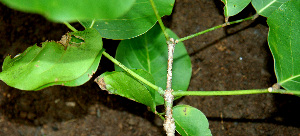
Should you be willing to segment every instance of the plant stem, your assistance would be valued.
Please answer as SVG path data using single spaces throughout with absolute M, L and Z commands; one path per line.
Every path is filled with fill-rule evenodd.
M 122 68 L 123 70 L 127 72 L 134 77 L 147 85 L 152 88 L 156 90 L 160 94 L 163 96 L 165 92 L 164 93 L 163 89 L 153 84 L 147 80 L 140 76 L 134 72 L 132 71 L 128 68 L 122 64 L 114 58 L 104 51 L 103 50 L 103 55 L 113 62 L 115 64 Z
M 171 38 L 170 41 L 166 42 L 168 43 L 168 60 L 167 75 L 167 81 L 166 90 L 172 90 L 172 72 L 173 58 L 175 46 L 175 42 L 173 38 Z
M 164 115 L 160 113 L 156 113 L 156 115 L 157 115 L 163 120 L 164 120 L 166 119 L 162 116 Z
M 242 90 L 226 91 L 174 91 L 172 94 L 175 96 L 185 96 L 189 95 L 194 96 L 211 96 L 228 95 L 241 95 L 252 94 L 269 93 L 268 90 L 269 89 L 255 89 L 251 90 Z
M 174 136 L 175 134 L 175 121 L 173 117 L 172 116 L 172 109 L 173 105 L 174 97 L 172 94 L 173 91 L 172 86 L 172 74 L 173 56 L 176 42 L 175 44 L 175 42 L 173 38 L 171 38 L 170 41 L 167 41 L 168 47 L 168 60 L 167 77 L 167 83 L 166 90 L 164 95 L 166 115 L 165 116 L 165 121 L 163 125 L 166 132 L 167 136 Z
M 75 32 L 79 31 L 67 22 L 64 22 L 65 25 L 74 32 Z
M 266 89 L 261 89 L 243 90 L 225 91 L 173 91 L 172 95 L 173 94 L 175 96 L 215 96 L 232 95 L 243 95 L 254 94 L 271 93 L 289 94 L 296 95 L 300 95 L 300 91 L 293 91 L 289 90 L 289 91 L 281 89 L 275 90 L 271 90 L 270 92 L 270 88 Z
M 150 1 L 151 4 L 157 19 L 160 26 L 165 36 L 167 42 L 168 41 L 170 40 L 170 36 L 169 35 L 166 31 L 166 29 L 162 21 L 161 17 L 160 17 L 154 2 L 155 1 L 151 0 Z
M 181 42 L 187 40 L 202 34 L 212 31 L 219 28 L 225 27 L 225 26 L 234 24 L 239 23 L 244 21 L 249 20 L 254 18 L 254 16 L 253 16 L 246 18 L 230 22 L 225 23 L 214 27 L 208 29 L 197 33 L 195 34 L 193 34 L 189 36 L 187 36 L 176 41 Z

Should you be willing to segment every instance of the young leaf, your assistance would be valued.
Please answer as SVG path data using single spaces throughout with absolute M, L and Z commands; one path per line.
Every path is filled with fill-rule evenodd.
M 99 64 L 101 58 L 102 50 L 102 41 L 101 37 L 98 32 L 94 29 L 86 29 L 85 31 L 81 31 L 69 33 L 63 36 L 62 40 L 58 42 L 51 41 L 42 43 L 42 48 L 35 45 L 28 48 L 22 54 L 11 59 L 8 55 L 3 62 L 2 71 L 0 74 L 0 79 L 10 86 L 23 90 L 36 90 L 44 88 L 52 85 L 56 85 L 77 86 L 82 84 L 88 81 L 96 70 Z M 85 42 L 79 42 L 81 41 L 75 42 L 71 38 L 80 39 Z
M 156 85 L 165 89 L 166 87 L 167 71 L 168 51 L 165 37 L 159 26 L 160 25 L 155 25 L 150 31 L 143 35 L 139 37 L 133 39 L 125 40 L 121 41 L 117 49 L 116 55 L 116 59 L 129 68 L 133 69 L 135 68 L 139 69 L 143 69 L 147 71 L 154 77 Z M 172 88 L 175 90 L 187 90 L 190 81 L 191 75 L 191 61 L 183 43 L 182 42 L 177 44 L 176 43 L 174 55 L 173 69 Z M 163 98 L 157 93 L 156 104 L 163 104 L 164 102 Z M 167 29 L 167 31 L 172 38 L 179 39 L 171 30 Z M 115 71 L 122 71 L 122 69 L 115 65 Z
M 222 1 L 225 5 L 224 9 L 224 13 L 225 17 L 233 16 L 237 14 L 243 10 L 251 1 L 252 0 L 222 0 Z
M 173 108 L 173 117 L 175 121 L 176 129 L 177 132 L 183 136 L 210 136 L 212 135 L 210 130 L 208 121 L 205 115 L 199 110 L 195 108 L 188 105 L 179 105 L 174 107 Z
M 155 108 L 156 106 L 154 102 L 155 94 L 154 95 L 155 90 L 154 90 L 148 86 L 138 81 L 138 80 L 131 76 L 126 72 L 118 72 L 114 71 L 116 72 L 106 72 L 102 74 L 97 78 L 95 80 L 99 86 L 102 90 L 107 90 L 109 93 L 119 95 L 125 97 L 134 101 L 139 102 L 148 106 L 151 108 L 151 111 L 155 112 Z M 132 70 L 149 81 L 153 83 L 154 83 L 154 80 L 152 76 L 147 72 L 143 70 L 137 69 L 139 70 Z
M 97 29 L 101 35 L 105 38 L 112 39 L 127 39 L 135 37 L 140 35 L 146 32 L 155 25 L 155 24 L 157 20 L 149 0 L 136 0 L 135 4 L 134 5 L 126 14 L 122 16 L 117 19 L 99 19 L 94 21 L 96 22 L 90 21 L 80 21 L 80 22 L 85 28 L 89 28 L 92 24 L 92 27 Z M 161 17 L 165 15 L 171 15 L 175 0 L 154 0 L 155 3 L 158 11 Z
M 275 71 L 277 78 L 279 84 L 283 87 L 288 90 L 300 90 L 300 37 L 300 0 L 292 0 L 285 3 L 276 10 L 267 20 L 269 27 L 268 41 L 275 63 Z
M 77 19 L 81 20 L 102 19 L 114 19 L 126 13 L 131 7 L 134 4 L 135 0 L 25 0 L 27 1 L 21 0 L 0 0 L 8 6 L 15 9 L 27 12 L 37 13 L 43 15 L 50 20 L 57 22 L 72 22 L 77 21 Z
M 253 6 L 256 10 L 256 11 L 258 14 L 263 16 L 268 17 L 279 7 L 288 0 L 252 0 L 251 2 Z

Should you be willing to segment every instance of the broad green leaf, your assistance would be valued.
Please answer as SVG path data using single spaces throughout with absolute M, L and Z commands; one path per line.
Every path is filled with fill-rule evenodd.
M 143 35 L 139 37 L 133 39 L 125 40 L 121 41 L 117 49 L 116 55 L 116 59 L 129 68 L 134 69 L 143 69 L 150 73 L 154 78 L 156 85 L 165 89 L 166 87 L 167 71 L 168 51 L 165 37 L 160 28 L 159 25 L 155 25 L 150 31 Z M 191 75 L 191 61 L 183 43 L 181 42 L 176 45 L 174 55 L 173 69 L 172 88 L 175 90 L 187 90 L 190 81 Z M 156 101 L 156 105 L 163 104 L 164 100 L 160 95 L 156 95 Z M 167 29 L 167 31 L 172 38 L 179 39 L 171 30 Z M 115 65 L 115 71 L 122 71 L 122 69 Z
M 300 0 L 292 0 L 287 2 L 281 6 L 266 20 L 269 26 L 268 43 L 274 58 L 275 66 L 275 71 L 277 78 L 279 84 L 283 87 L 288 90 L 300 90 Z
M 243 10 L 251 1 L 252 0 L 222 0 L 222 1 L 225 5 L 224 10 L 224 14 L 226 17 L 233 16 L 237 14 Z
M 268 17 L 277 9 L 284 3 L 289 0 L 252 0 L 251 2 L 253 6 L 258 14 L 263 16 Z M 298 6 L 300 6 L 299 4 Z
M 118 72 L 114 71 L 116 72 L 106 72 L 102 74 L 97 78 L 95 80 L 99 86 L 102 90 L 107 90 L 109 93 L 119 95 L 135 101 L 146 105 L 150 107 L 151 111 L 155 112 L 155 108 L 156 106 L 153 99 L 155 94 L 154 95 L 155 90 L 154 90 L 148 86 L 140 82 L 126 72 Z M 137 70 L 132 70 L 135 72 L 146 79 L 150 82 L 154 83 L 154 80 L 152 76 L 147 72 L 143 70 L 139 69 Z
M 2 71 L 0 74 L 0 79 L 10 86 L 23 90 L 36 90 L 44 88 L 52 85 L 56 85 L 77 86 L 82 84 L 88 81 L 96 70 L 99 64 L 101 58 L 102 50 L 102 41 L 101 37 L 98 32 L 94 29 L 86 29 L 85 31 L 73 32 L 63 36 L 62 40 L 58 42 L 51 41 L 42 43 L 42 48 L 35 45 L 28 48 L 21 54 L 11 59 L 8 55 L 3 62 Z M 78 43 L 71 39 L 80 39 Z
M 8 6 L 12 8 L 26 12 L 36 13 L 40 14 L 44 16 L 50 20 L 57 22 L 65 22 L 63 21 L 72 22 L 77 21 L 77 19 L 81 20 L 101 19 L 114 19 L 125 14 L 132 6 L 136 0 L 0 0 L 2 2 Z
M 73 80 L 60 82 L 55 82 L 47 84 L 42 86 L 35 90 L 39 90 L 45 88 L 49 86 L 57 85 L 72 86 L 78 86 L 83 84 L 91 79 L 93 74 L 95 73 L 98 68 L 99 64 L 101 59 L 102 53 L 104 50 L 102 49 L 99 53 L 95 59 L 95 60 L 89 69 L 83 74 L 79 77 Z
M 183 136 L 210 136 L 212 135 L 210 130 L 208 121 L 205 115 L 199 110 L 195 108 L 188 105 L 179 105 L 174 107 L 173 108 L 173 117 L 175 121 L 176 129 L 177 132 Z
M 136 0 L 136 1 L 133 6 L 126 14 L 122 16 L 117 19 L 100 19 L 94 21 L 96 22 L 90 21 L 80 21 L 82 25 L 86 28 L 92 27 L 97 29 L 101 35 L 105 38 L 112 39 L 127 39 L 135 37 L 140 35 L 146 32 L 155 25 L 155 24 L 157 20 L 149 0 Z M 154 0 L 156 6 L 160 16 L 169 15 L 173 12 L 172 11 L 174 4 L 175 0 Z

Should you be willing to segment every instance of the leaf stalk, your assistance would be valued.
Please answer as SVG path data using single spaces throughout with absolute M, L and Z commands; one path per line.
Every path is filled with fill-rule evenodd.
M 272 93 L 286 94 L 295 95 L 300 95 L 300 91 L 289 90 L 277 89 L 272 89 L 271 87 L 267 89 L 257 89 L 245 90 L 241 90 L 223 91 L 173 91 L 172 93 L 175 97 L 182 96 L 216 96 L 233 95 L 244 95 L 255 94 Z
M 139 80 L 140 81 L 144 83 L 155 90 L 158 91 L 159 94 L 162 95 L 165 93 L 162 88 L 159 87 L 153 84 L 139 75 L 134 72 L 125 66 L 114 58 L 104 51 L 103 54 L 106 57 L 110 60 L 115 64 L 122 68 L 122 69 L 128 73 L 132 76 Z
M 166 31 L 166 29 L 162 21 L 161 17 L 160 17 L 157 9 L 153 0 L 150 0 L 150 2 L 155 14 L 159 24 L 165 36 L 167 42 L 168 41 L 170 40 L 170 36 L 169 35 Z
M 75 32 L 79 31 L 67 22 L 64 22 L 65 25 L 74 32 Z
M 182 42 L 186 40 L 190 39 L 203 34 L 217 29 L 220 28 L 230 25 L 242 22 L 244 21 L 253 19 L 255 16 L 255 15 L 247 18 L 246 18 L 230 22 L 226 22 L 223 24 L 213 27 L 197 33 L 193 34 L 189 36 L 184 37 L 177 40 L 178 42 Z

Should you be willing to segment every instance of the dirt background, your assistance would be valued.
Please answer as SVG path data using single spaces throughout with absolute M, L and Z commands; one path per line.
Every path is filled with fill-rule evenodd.
M 33 92 L 21 91 L 10 87 L 0 81 L 0 136 L 39 136 L 43 135 L 52 136 L 92 136 L 96 135 L 103 136 L 154 136 L 165 135 L 162 125 L 162 121 L 152 113 L 147 110 L 145 106 L 115 95 L 110 95 L 101 89 L 92 80 L 82 86 L 73 88 L 58 86 L 50 87 L 41 91 Z M 192 60 L 193 72 L 189 90 L 230 90 L 267 88 L 276 82 L 273 67 L 273 61 L 267 43 L 267 35 L 268 29 L 265 18 L 260 17 L 253 21 L 249 21 L 210 32 L 184 42 Z M 257 95 L 227 96 L 185 97 L 175 102 L 178 104 L 188 104 L 201 110 L 208 118 L 212 134 L 216 136 L 232 135 L 247 136 L 257 135 L 300 136 L 300 125 L 299 98 L 294 96 L 274 94 L 261 94 Z M 50 22 L 38 15 L 24 13 L 10 9 L 0 3 L 0 58 L 1 67 L 5 57 L 9 54 L 13 56 L 24 51 L 28 47 L 35 43 L 39 44 L 46 40 L 59 40 L 63 34 L 70 30 L 64 25 Z M 219 0 L 177 0 L 172 15 L 164 18 L 166 25 L 172 29 L 180 38 L 223 23 L 222 4 Z M 103 57 L 100 64 L 101 66 L 95 75 L 100 75 L 103 71 L 113 71 L 112 63 Z M 248 17 L 254 14 L 255 10 L 250 5 L 241 13 L 230 19 L 233 20 Z M 114 54 L 118 41 L 104 40 L 104 46 L 109 54 Z M 78 24 L 72 24 L 79 29 L 84 29 Z

